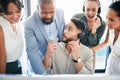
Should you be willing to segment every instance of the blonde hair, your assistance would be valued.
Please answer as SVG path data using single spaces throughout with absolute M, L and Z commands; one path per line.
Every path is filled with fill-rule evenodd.
M 100 7 L 100 1 L 98 0 L 85 0 L 84 4 L 89 1 L 94 1 L 98 3 L 98 7 Z

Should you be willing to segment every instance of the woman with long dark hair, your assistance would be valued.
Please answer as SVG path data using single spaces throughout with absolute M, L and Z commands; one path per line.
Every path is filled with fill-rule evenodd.
M 108 26 L 109 33 L 106 38 L 107 41 L 108 39 L 110 44 L 111 50 L 111 52 L 108 59 L 106 71 L 107 74 L 120 74 L 120 1 L 115 1 L 117 2 L 112 3 L 109 7 L 106 17 L 107 19 L 106 23 Z

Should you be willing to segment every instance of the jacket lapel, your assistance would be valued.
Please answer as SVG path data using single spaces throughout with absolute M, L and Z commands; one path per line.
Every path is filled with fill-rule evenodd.
M 62 31 L 60 27 L 63 27 L 59 25 L 58 24 L 56 19 L 56 23 L 57 27 L 55 28 L 57 28 L 59 41 L 63 40 L 62 39 Z
M 56 14 L 55 17 L 55 22 L 58 33 L 58 37 L 60 42 L 62 39 L 62 28 L 60 27 L 64 27 L 60 25 L 60 21 L 58 21 Z
M 36 25 L 38 26 L 39 30 L 42 34 L 44 36 L 45 40 L 47 40 L 48 43 L 49 41 L 48 36 L 46 32 L 43 24 L 39 16 L 39 15 L 38 11 L 36 11 L 34 16 L 35 16 Z

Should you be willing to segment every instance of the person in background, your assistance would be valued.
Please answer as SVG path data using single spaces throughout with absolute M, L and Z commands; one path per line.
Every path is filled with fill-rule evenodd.
M 106 16 L 107 20 L 106 23 L 108 26 L 108 33 L 106 37 L 106 42 L 102 43 L 104 44 L 108 43 L 108 41 L 111 49 L 111 52 L 108 58 L 107 66 L 106 70 L 106 74 L 120 74 L 120 1 L 115 1 L 117 2 L 114 2 L 110 5 Z
M 97 46 L 96 48 L 97 50 L 106 46 L 107 45 L 111 46 L 110 47 L 110 55 L 108 56 L 107 65 L 105 73 L 108 74 L 120 74 L 120 70 L 119 72 L 120 66 L 119 68 L 120 64 L 120 46 L 119 48 L 120 42 L 120 1 L 117 1 L 113 3 L 109 6 L 109 8 L 107 12 L 106 19 L 107 17 L 106 24 L 108 25 L 108 29 L 105 41 Z
M 51 51 L 51 49 L 56 49 L 56 47 L 52 42 L 51 44 L 52 40 L 53 40 L 58 38 L 58 42 L 62 40 L 62 35 L 65 23 L 64 18 L 63 11 L 60 9 L 56 9 L 55 6 L 55 0 L 38 0 L 37 9 L 34 13 L 34 14 L 29 17 L 24 23 L 25 31 L 26 48 L 26 49 L 28 57 L 34 73 L 37 74 L 46 74 L 46 70 L 43 64 L 43 60 L 45 55 L 46 55 L 47 52 Z M 47 49 L 48 44 L 49 42 L 50 48 Z
M 86 27 L 83 21 L 79 20 L 80 19 L 75 19 L 73 18 L 67 25 L 65 29 L 63 34 L 62 39 L 63 42 L 61 42 L 57 44 L 54 44 L 57 46 L 56 51 L 50 52 L 48 53 L 50 54 L 49 57 L 45 57 L 43 62 L 45 66 L 48 71 L 48 73 L 59 74 L 90 74 L 94 73 L 93 64 L 93 55 L 92 50 L 85 46 L 86 45 L 81 44 L 80 39 L 82 39 L 84 36 L 86 32 L 84 31 L 86 31 Z
M 19 59 L 23 52 L 24 46 L 24 40 L 23 38 L 21 24 L 19 22 L 21 18 L 21 12 L 23 5 L 21 1 L 19 0 L 1 0 L 0 5 L 1 6 L 0 9 L 1 10 L 0 13 L 0 74 L 22 74 L 22 69 L 20 64 Z
M 86 22 L 87 28 L 87 32 L 84 38 L 80 39 L 81 43 L 92 49 L 92 50 L 94 54 L 93 53 L 94 59 L 94 66 L 95 68 L 96 54 L 96 48 L 100 41 L 100 40 L 104 33 L 106 26 L 105 22 L 103 20 L 100 15 L 101 9 L 100 3 L 99 0 L 85 0 L 83 7 L 83 12 L 85 13 L 79 13 L 74 15 L 73 17 L 83 20 L 84 20 L 85 24 Z

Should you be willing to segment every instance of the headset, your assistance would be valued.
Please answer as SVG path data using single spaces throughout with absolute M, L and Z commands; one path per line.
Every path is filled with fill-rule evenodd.
M 97 0 L 98 2 L 98 14 L 102 13 L 101 12 L 101 5 L 99 0 Z M 85 0 L 83 6 L 83 12 L 85 12 L 85 5 L 86 1 L 87 1 L 89 0 Z M 94 1 L 95 0 L 93 0 L 93 1 Z
M 84 37 L 87 31 L 87 29 L 86 25 L 84 21 L 75 17 L 74 17 L 70 20 L 74 22 L 73 23 L 77 26 L 83 26 L 81 27 L 82 33 L 79 33 L 78 36 L 79 39 L 85 38 Z

